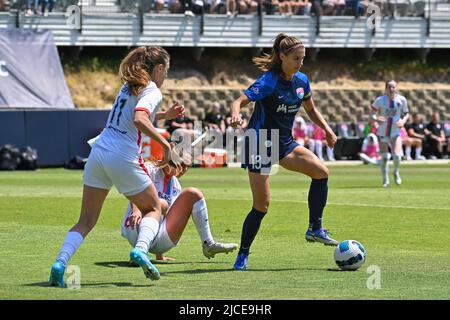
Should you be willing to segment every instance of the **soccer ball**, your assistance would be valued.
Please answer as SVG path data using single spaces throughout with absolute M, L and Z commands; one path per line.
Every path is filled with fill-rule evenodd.
M 337 247 L 334 252 L 334 259 L 336 263 L 339 268 L 345 271 L 352 271 L 356 270 L 362 266 L 365 260 L 366 256 L 366 252 L 364 248 L 361 243 L 355 240 L 345 240 L 340 243 Z

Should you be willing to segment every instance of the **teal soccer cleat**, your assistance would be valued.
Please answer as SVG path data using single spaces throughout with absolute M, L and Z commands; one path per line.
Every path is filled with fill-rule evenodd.
M 160 278 L 160 274 L 158 270 L 150 261 L 150 259 L 146 253 L 141 250 L 137 248 L 136 248 L 131 251 L 130 256 L 130 260 L 135 263 L 139 265 L 143 270 L 144 273 L 146 277 L 152 280 L 159 280 Z
M 49 280 L 50 286 L 64 287 L 65 286 L 64 281 L 64 277 L 65 267 L 62 263 L 57 261 L 53 265 L 51 269 L 51 272 Z

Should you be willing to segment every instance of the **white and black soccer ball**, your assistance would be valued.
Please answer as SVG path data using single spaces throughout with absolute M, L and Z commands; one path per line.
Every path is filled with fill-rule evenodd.
M 365 260 L 366 256 L 366 252 L 364 248 L 361 243 L 355 240 L 345 240 L 340 243 L 337 247 L 334 252 L 334 259 L 336 263 L 339 268 L 345 271 L 352 271 L 356 270 L 362 266 Z

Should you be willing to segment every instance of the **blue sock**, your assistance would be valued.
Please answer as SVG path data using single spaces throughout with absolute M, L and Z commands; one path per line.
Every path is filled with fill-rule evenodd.
M 241 239 L 241 243 L 239 253 L 244 253 L 249 254 L 249 250 L 252 243 L 257 234 L 260 227 L 261 222 L 264 217 L 266 213 L 257 210 L 253 208 L 252 209 L 247 216 L 244 222 L 242 232 Z
M 328 188 L 328 178 L 323 179 L 312 179 L 310 187 L 308 196 L 309 214 L 309 226 L 314 232 L 322 227 L 322 219 L 323 211 L 326 205 L 327 200 Z

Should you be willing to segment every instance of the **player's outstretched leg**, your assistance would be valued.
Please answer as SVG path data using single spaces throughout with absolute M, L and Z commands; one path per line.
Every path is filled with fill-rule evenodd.
M 212 243 L 203 243 L 202 247 L 204 256 L 208 258 L 208 259 L 213 258 L 216 254 L 221 253 L 225 253 L 227 254 L 237 249 L 238 245 L 234 243 L 226 243 L 214 242 Z

